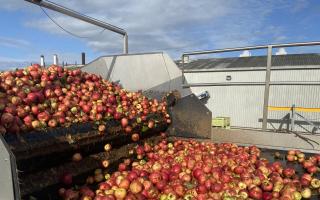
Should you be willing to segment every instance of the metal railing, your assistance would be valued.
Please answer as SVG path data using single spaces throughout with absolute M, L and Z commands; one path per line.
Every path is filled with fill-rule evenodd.
M 185 87 L 189 87 L 194 85 L 186 84 L 186 83 L 184 75 L 185 71 L 184 66 L 184 61 L 186 56 L 199 55 L 208 54 L 221 53 L 239 51 L 248 50 L 252 50 L 267 49 L 267 60 L 265 80 L 264 84 L 265 86 L 264 95 L 263 114 L 263 118 L 262 129 L 264 132 L 267 128 L 268 108 L 269 98 L 270 88 L 270 84 L 271 85 L 274 83 L 270 82 L 271 73 L 272 61 L 272 49 L 275 48 L 291 47 L 308 46 L 315 46 L 320 45 L 320 41 L 317 41 L 313 42 L 304 42 L 296 43 L 278 44 L 262 45 L 254 46 L 242 47 L 234 48 L 230 48 L 214 50 L 199 51 L 187 52 L 183 53 L 181 57 L 182 65 L 181 63 L 182 75 L 182 86 Z M 207 83 L 203 85 L 203 86 L 207 86 L 211 85 Z M 195 86 L 202 86 L 201 84 L 195 84 Z M 217 84 L 212 83 L 212 86 L 216 86 Z

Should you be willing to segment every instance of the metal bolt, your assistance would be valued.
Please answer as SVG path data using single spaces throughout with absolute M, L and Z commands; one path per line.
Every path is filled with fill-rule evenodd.
M 7 161 L 10 159 L 6 158 L 3 160 Z

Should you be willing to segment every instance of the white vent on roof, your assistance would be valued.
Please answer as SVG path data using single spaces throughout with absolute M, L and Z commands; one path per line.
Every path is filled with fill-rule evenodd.
M 40 66 L 44 67 L 45 66 L 44 57 L 42 54 L 40 57 Z
M 250 57 L 251 56 L 251 52 L 247 50 L 245 50 L 238 56 L 241 57 Z
M 54 65 L 58 65 L 58 57 L 55 53 L 53 56 L 53 63 Z
M 277 52 L 276 51 L 276 55 L 287 55 L 287 53 L 285 49 L 286 48 L 279 48 Z

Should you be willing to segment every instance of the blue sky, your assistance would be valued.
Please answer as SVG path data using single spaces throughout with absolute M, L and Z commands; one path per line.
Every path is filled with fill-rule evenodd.
M 241 1 L 235 0 L 203 0 L 199 1 L 183 0 L 170 1 L 156 0 L 151 1 L 145 0 L 118 1 L 108 0 L 70 0 L 66 1 L 56 0 L 55 2 L 126 29 L 129 34 L 129 49 L 130 53 L 156 51 L 165 51 L 177 59 L 182 52 L 187 51 L 233 47 L 262 44 L 295 42 L 320 40 L 320 1 L 314 0 L 263 1 L 245 0 Z M 82 36 L 91 36 L 87 39 L 80 39 L 65 33 L 49 20 L 38 6 L 32 5 L 21 0 L 0 0 L 0 24 L 2 28 L 0 34 L 0 68 L 7 68 L 9 63 L 13 64 L 38 61 L 41 54 L 45 55 L 48 62 L 52 60 L 52 54 L 58 54 L 61 61 L 71 62 L 80 61 L 80 52 L 86 52 L 88 62 L 100 55 L 117 54 L 122 52 L 122 39 L 119 35 L 106 31 L 99 35 L 101 29 L 51 11 L 47 11 L 58 23 L 70 31 Z M 311 52 L 320 53 L 320 47 L 309 48 L 295 48 L 285 49 L 289 53 L 296 53 Z M 240 52 L 225 55 L 228 56 L 238 56 Z M 250 52 L 256 56 L 265 52 Z

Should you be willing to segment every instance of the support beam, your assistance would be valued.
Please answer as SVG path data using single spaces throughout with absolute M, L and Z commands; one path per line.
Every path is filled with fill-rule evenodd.
M 262 129 L 264 132 L 267 128 L 268 109 L 269 100 L 270 86 L 271 71 L 272 61 L 272 45 L 268 45 L 267 63 L 266 73 L 265 84 L 264 98 L 263 115 L 263 120 Z
M 185 83 L 184 69 L 184 60 L 185 56 L 183 54 L 181 57 L 181 62 L 182 62 L 181 66 L 182 78 L 182 85 L 186 84 Z
M 123 53 L 126 54 L 128 54 L 128 36 L 126 32 L 125 35 L 122 37 L 124 37 L 123 41 L 124 41 Z

